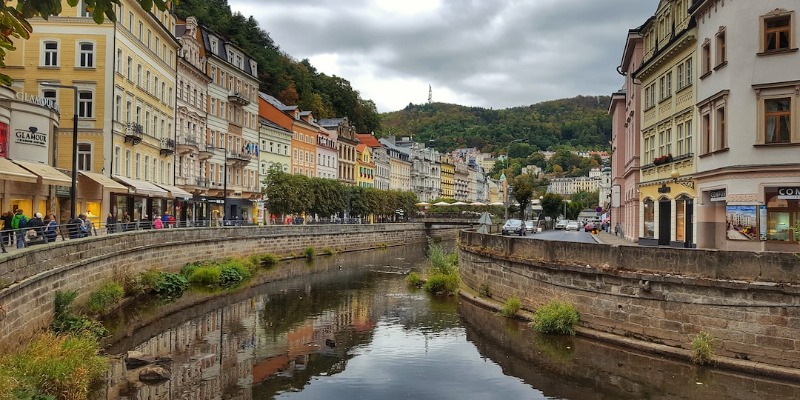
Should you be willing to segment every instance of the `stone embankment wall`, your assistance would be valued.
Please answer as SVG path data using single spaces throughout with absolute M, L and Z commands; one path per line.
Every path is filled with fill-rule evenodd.
M 423 224 L 377 224 L 373 225 L 321 225 L 171 229 L 140 231 L 53 243 L 45 246 L 35 246 L 0 257 L 0 281 L 10 285 L 0 291 L 0 354 L 25 342 L 36 332 L 46 328 L 52 320 L 54 291 L 78 290 L 81 295 L 79 301 L 106 281 L 126 279 L 148 269 L 158 269 L 177 272 L 188 262 L 271 253 L 283 256 L 293 255 L 301 256 L 306 248 L 313 247 L 318 254 L 326 249 L 342 252 L 426 242 L 429 235 L 455 239 L 459 227 L 441 227 L 427 230 Z
M 800 262 L 794 253 L 743 252 L 622 246 L 521 239 L 462 231 L 459 247 L 461 277 L 465 284 L 477 291 L 488 284 L 493 298 L 501 302 L 512 296 L 519 297 L 528 311 L 554 299 L 572 303 L 580 313 L 580 324 L 586 328 L 683 350 L 689 349 L 694 336 L 702 330 L 710 332 L 716 339 L 716 351 L 719 356 L 745 361 L 756 370 L 760 362 L 772 366 L 800 368 Z

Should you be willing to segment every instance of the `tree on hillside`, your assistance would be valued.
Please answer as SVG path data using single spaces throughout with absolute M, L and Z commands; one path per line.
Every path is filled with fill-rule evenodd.
M 510 183 L 512 189 L 511 194 L 520 206 L 520 219 L 525 219 L 524 213 L 531 201 L 533 194 L 533 176 L 529 174 L 524 174 L 514 177 Z
M 4 6 L 0 11 L 0 68 L 5 67 L 5 57 L 8 52 L 16 50 L 14 39 L 28 40 L 33 29 L 28 20 L 35 17 L 40 17 L 46 20 L 51 16 L 59 15 L 62 11 L 62 0 L 18 0 L 16 7 L 5 5 L 9 1 L 4 1 Z M 83 5 L 92 13 L 92 17 L 96 24 L 102 24 L 105 20 L 116 21 L 116 16 L 113 5 L 118 4 L 118 0 L 83 0 Z M 151 10 L 154 4 L 159 10 L 165 10 L 167 6 L 166 0 L 137 0 L 145 10 Z M 12 78 L 0 72 L 0 84 L 8 85 L 12 83 Z M 79 0 L 68 0 L 67 4 L 71 7 L 77 6 Z M 172 4 L 178 4 L 179 0 L 172 0 Z

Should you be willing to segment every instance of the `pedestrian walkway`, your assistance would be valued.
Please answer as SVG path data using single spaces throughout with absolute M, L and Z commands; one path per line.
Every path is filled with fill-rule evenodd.
M 636 246 L 637 244 L 633 242 L 628 241 L 621 237 L 613 235 L 609 233 L 602 231 L 592 235 L 597 242 L 601 244 L 615 245 L 628 246 Z

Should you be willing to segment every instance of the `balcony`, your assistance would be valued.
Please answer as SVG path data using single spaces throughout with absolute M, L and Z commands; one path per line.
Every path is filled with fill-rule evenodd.
M 163 156 L 169 156 L 175 153 L 176 145 L 175 140 L 166 138 L 160 140 L 160 154 Z
M 214 154 L 215 148 L 213 147 L 208 146 L 204 146 L 199 149 L 198 156 L 200 161 L 204 161 L 210 159 Z
M 143 136 L 143 126 L 140 124 L 132 122 L 128 122 L 125 127 L 125 140 L 124 138 L 125 143 L 130 141 L 134 146 L 142 142 Z
M 178 138 L 177 145 L 177 152 L 180 154 L 195 153 L 196 155 L 199 151 L 199 146 L 196 135 L 183 135 Z
M 239 165 L 245 165 L 249 163 L 253 159 L 252 155 L 239 151 L 230 151 L 227 157 L 228 161 L 234 164 Z
M 205 178 L 196 178 L 196 186 L 200 188 L 209 188 L 210 186 L 210 181 Z
M 228 101 L 233 104 L 235 105 L 242 106 L 246 106 L 250 104 L 250 102 L 245 96 L 245 94 L 238 92 L 231 92 L 228 96 Z

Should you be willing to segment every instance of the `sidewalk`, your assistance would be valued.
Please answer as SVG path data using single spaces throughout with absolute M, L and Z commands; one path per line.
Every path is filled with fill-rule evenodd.
M 621 237 L 615 236 L 609 233 L 601 231 L 591 236 L 598 242 L 596 243 L 612 245 L 629 246 L 637 246 L 637 244 L 633 242 L 628 241 Z

